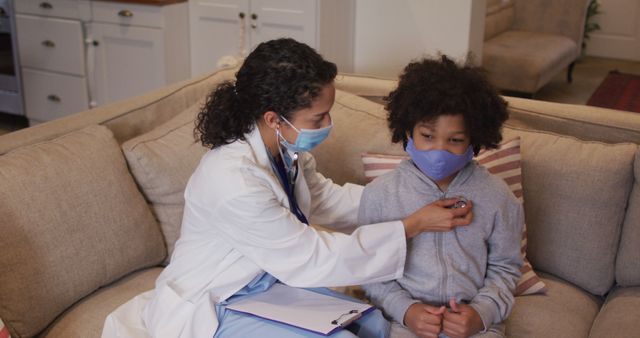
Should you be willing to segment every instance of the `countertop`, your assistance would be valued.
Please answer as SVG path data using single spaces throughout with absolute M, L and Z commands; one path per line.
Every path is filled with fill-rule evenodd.
M 187 2 L 187 0 L 99 0 L 101 1 L 114 2 L 127 3 L 136 4 L 155 5 L 160 6 L 178 3 Z

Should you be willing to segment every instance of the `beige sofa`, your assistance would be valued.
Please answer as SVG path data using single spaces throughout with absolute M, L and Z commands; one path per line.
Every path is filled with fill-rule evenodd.
M 156 90 L 146 95 L 8 134 L 0 137 L 0 316 L 14 337 L 99 337 L 105 316 L 133 296 L 152 287 L 179 231 L 183 189 L 189 176 L 205 150 L 193 140 L 193 120 L 205 96 L 219 82 L 234 77 L 231 69 Z M 509 98 L 511 117 L 505 130 L 506 137 L 522 136 L 524 196 L 529 238 L 528 257 L 547 285 L 548 294 L 520 297 L 506 328 L 510 337 L 629 337 L 637 334 L 635 325 L 640 313 L 640 115 L 591 107 L 556 104 Z M 359 156 L 364 152 L 402 154 L 400 147 L 390 144 L 382 106 L 363 97 L 380 98 L 396 84 L 392 81 L 340 74 L 337 82 L 338 92 L 332 114 L 335 126 L 329 139 L 315 151 L 320 170 L 338 183 L 350 182 L 365 183 Z

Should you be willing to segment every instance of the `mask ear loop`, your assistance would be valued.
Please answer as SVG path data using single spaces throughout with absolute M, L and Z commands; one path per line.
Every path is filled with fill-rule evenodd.
M 297 178 L 298 171 L 297 169 L 298 153 L 295 151 L 292 157 L 292 161 L 291 166 L 285 159 L 285 158 L 280 141 L 282 139 L 286 141 L 282 135 L 280 129 L 280 123 L 279 121 L 276 129 L 277 147 L 282 160 L 285 166 L 285 168 L 293 184 Z

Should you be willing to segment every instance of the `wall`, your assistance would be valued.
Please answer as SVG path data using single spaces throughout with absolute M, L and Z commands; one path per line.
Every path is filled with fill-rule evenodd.
M 481 63 L 482 48 L 486 0 L 371 0 L 356 0 L 355 21 L 354 72 L 395 78 L 409 61 L 427 55 L 436 55 L 440 52 L 461 60 L 471 51 L 474 55 L 476 65 Z
M 594 17 L 594 21 L 600 25 L 601 29 L 590 33 L 590 40 L 587 40 L 587 45 L 586 52 L 588 55 L 619 59 L 623 59 L 635 61 L 640 61 L 640 1 L 636 0 L 599 0 L 601 13 Z

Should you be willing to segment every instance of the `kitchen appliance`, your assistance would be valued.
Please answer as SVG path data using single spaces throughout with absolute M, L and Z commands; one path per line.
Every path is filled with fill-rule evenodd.
M 0 112 L 18 115 L 24 115 L 21 92 L 21 85 L 15 29 L 15 15 L 12 0 L 0 0 Z

